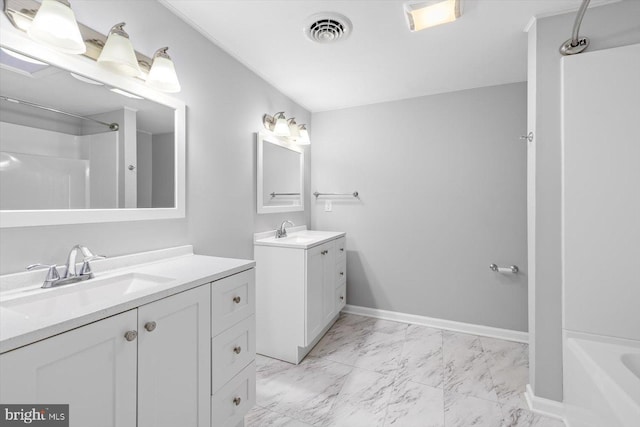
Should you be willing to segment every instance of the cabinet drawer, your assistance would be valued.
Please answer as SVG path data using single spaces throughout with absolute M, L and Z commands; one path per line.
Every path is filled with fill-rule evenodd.
M 345 260 L 346 258 L 346 237 L 342 237 L 340 238 L 335 240 L 336 256 L 336 260 L 338 261 Z
M 346 284 L 343 284 L 337 288 L 336 293 L 336 311 L 335 309 L 336 314 L 340 312 L 345 305 L 346 303 Z
M 335 283 L 336 287 L 340 286 L 346 283 L 346 259 L 341 260 L 343 261 L 338 261 L 336 267 L 335 275 L 336 275 L 335 279 Z
M 213 338 L 211 342 L 212 354 L 212 390 L 213 394 L 251 362 L 255 359 L 255 316 L 251 316 Z
M 248 366 L 211 397 L 212 426 L 219 427 L 234 427 L 242 421 L 244 416 L 256 403 L 256 371 L 254 362 Z
M 254 268 L 214 282 L 213 281 L 211 291 L 211 306 L 212 336 L 214 336 L 255 313 L 255 275 Z

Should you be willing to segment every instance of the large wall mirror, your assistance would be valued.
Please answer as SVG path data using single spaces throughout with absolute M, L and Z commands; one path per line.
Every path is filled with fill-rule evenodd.
M 4 32 L 0 61 L 0 226 L 5 227 L 172 218 L 184 217 L 184 197 L 185 107 L 183 103 L 145 87 L 134 79 L 110 75 L 97 64 L 84 58 L 76 67 L 77 58 L 61 54 L 44 52 L 44 58 L 5 43 Z
M 304 152 L 298 147 L 290 144 L 264 132 L 259 132 L 257 136 L 257 213 L 266 213 L 304 211 Z

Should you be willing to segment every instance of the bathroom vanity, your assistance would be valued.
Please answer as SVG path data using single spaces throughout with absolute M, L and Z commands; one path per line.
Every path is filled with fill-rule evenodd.
M 257 268 L 256 322 L 257 320 L 256 347 L 258 353 L 296 364 L 300 362 L 331 326 L 346 303 L 346 233 L 306 230 L 306 227 L 291 227 L 286 237 L 276 238 L 274 232 L 259 233 L 254 235 L 255 257 Z
M 0 276 L 0 401 L 4 404 L 70 404 L 70 426 L 233 426 L 242 425 L 244 416 L 255 403 L 255 282 L 253 261 L 194 255 L 190 246 L 95 261 L 93 279 L 51 289 L 40 289 L 44 271 Z

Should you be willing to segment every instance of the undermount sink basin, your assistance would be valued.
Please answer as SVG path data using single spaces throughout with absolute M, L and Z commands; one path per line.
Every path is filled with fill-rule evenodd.
M 63 287 L 44 289 L 26 296 L 9 299 L 0 303 L 0 307 L 24 318 L 39 317 L 47 317 L 62 311 L 73 312 L 73 307 L 84 307 L 98 303 L 102 304 L 108 300 L 117 300 L 125 296 L 149 289 L 176 280 L 168 277 L 136 273 L 127 273 L 111 277 L 92 279 Z
M 255 245 L 276 246 L 298 248 L 309 248 L 339 237 L 344 236 L 344 232 L 321 231 L 315 230 L 305 230 L 289 232 L 287 237 L 277 238 L 274 236 L 267 237 L 255 240 Z

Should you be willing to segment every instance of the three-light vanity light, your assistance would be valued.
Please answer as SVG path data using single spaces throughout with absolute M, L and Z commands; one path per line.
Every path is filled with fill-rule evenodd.
M 275 135 L 286 139 L 299 145 L 308 145 L 311 143 L 308 131 L 305 124 L 297 124 L 294 117 L 287 119 L 283 112 L 277 112 L 272 116 L 268 114 L 263 114 L 263 123 L 264 127 Z
M 176 93 L 181 89 L 173 61 L 167 53 L 168 47 L 159 48 L 151 59 L 135 51 L 127 33 L 124 29 L 124 22 L 114 25 L 106 36 L 78 22 L 68 0 L 42 0 L 42 4 L 34 0 L 5 0 L 5 12 L 14 27 L 26 32 L 31 39 L 50 48 L 66 54 L 80 54 L 95 60 L 101 65 L 119 74 L 139 78 L 145 81 L 148 86 L 167 93 Z

